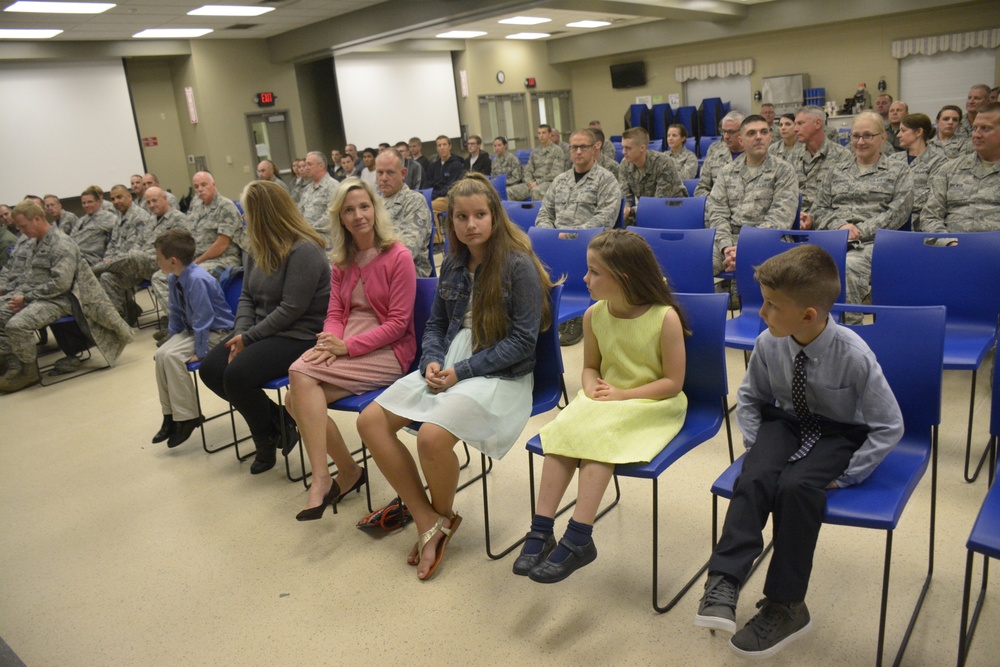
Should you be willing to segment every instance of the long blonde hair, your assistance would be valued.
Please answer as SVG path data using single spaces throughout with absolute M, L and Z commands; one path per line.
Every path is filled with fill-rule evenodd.
M 492 217 L 492 232 L 485 246 L 484 257 L 476 281 L 472 306 L 472 330 L 475 350 L 479 350 L 490 346 L 509 335 L 509 324 L 506 312 L 502 305 L 505 290 L 504 279 L 504 269 L 507 258 L 511 253 L 520 252 L 532 259 L 542 290 L 542 314 L 540 331 L 547 330 L 553 322 L 548 293 L 553 285 L 546 270 L 533 252 L 528 236 L 523 230 L 509 220 L 496 189 L 486 177 L 477 173 L 470 173 L 450 188 L 448 195 L 448 212 L 445 224 L 448 232 L 451 254 L 467 262 L 470 250 L 458 239 L 454 229 L 453 213 L 456 199 L 479 195 L 485 197 Z
M 241 195 L 241 201 L 244 211 L 250 243 L 250 253 L 258 267 L 268 274 L 274 273 L 285 261 L 294 244 L 301 240 L 307 240 L 316 244 L 320 249 L 325 250 L 325 242 L 302 215 L 286 190 L 275 182 L 257 180 L 247 184 Z
M 333 201 L 328 210 L 331 228 L 330 235 L 332 249 L 330 255 L 332 262 L 342 269 L 350 265 L 359 249 L 351 233 L 345 233 L 345 229 L 340 220 L 340 214 L 347 196 L 351 191 L 360 189 L 366 192 L 373 206 L 373 224 L 375 240 L 374 245 L 378 248 L 380 253 L 389 249 L 397 241 L 391 218 L 381 198 L 371 184 L 356 177 L 349 177 L 340 184 Z

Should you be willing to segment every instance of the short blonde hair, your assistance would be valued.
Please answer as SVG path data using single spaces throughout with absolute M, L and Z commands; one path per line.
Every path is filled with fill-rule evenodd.
M 841 291 L 839 271 L 835 261 L 827 251 L 815 245 L 804 243 L 770 258 L 755 268 L 754 278 L 761 286 L 776 291 L 784 293 L 802 307 L 812 307 L 825 314 L 829 313 Z
M 346 268 L 353 260 L 358 248 L 352 236 L 344 231 L 344 227 L 340 220 L 340 214 L 349 193 L 359 189 L 365 192 L 373 205 L 374 215 L 373 223 L 376 247 L 383 253 L 397 241 L 392 223 L 391 217 L 385 207 L 382 199 L 371 184 L 356 177 L 349 177 L 340 184 L 328 211 L 331 226 L 330 237 L 332 249 L 330 255 L 332 262 L 340 268 Z

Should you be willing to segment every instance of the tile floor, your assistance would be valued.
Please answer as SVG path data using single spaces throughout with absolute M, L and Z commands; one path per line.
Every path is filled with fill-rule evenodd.
M 116 367 L 47 388 L 37 387 L 0 398 L 0 635 L 27 665 L 116 665 L 485 664 L 735 665 L 742 662 L 728 650 L 726 637 L 692 627 L 701 584 L 664 616 L 650 608 L 650 483 L 623 479 L 623 500 L 597 527 L 598 560 L 563 583 L 546 587 L 510 574 L 513 556 L 494 563 L 484 553 L 482 498 L 479 484 L 459 494 L 455 507 L 465 518 L 435 579 L 421 584 L 404 559 L 415 538 L 414 529 L 374 537 L 353 527 L 366 512 L 363 494 L 344 501 L 338 515 L 307 524 L 293 520 L 306 501 L 302 485 L 289 483 L 280 468 L 253 478 L 230 450 L 210 456 L 203 453 L 197 436 L 175 450 L 148 443 L 160 420 L 152 370 L 152 330 L 142 330 Z M 883 535 L 827 525 L 821 535 L 808 599 L 814 630 L 771 662 L 776 665 L 864 665 L 874 663 Z M 965 541 L 986 488 L 984 480 L 969 486 L 961 478 L 969 374 L 947 372 L 942 432 L 934 579 L 904 665 L 949 665 L 956 659 Z M 694 450 L 663 476 L 660 493 L 663 531 L 661 587 L 665 594 L 697 569 L 709 554 L 710 483 L 728 463 L 724 433 Z M 915 493 L 897 531 L 888 633 L 891 660 L 925 569 L 929 476 Z M 515 539 L 528 528 L 528 473 L 523 444 L 554 412 L 532 419 L 520 441 L 490 476 L 491 514 L 496 543 Z M 994 584 L 968 664 L 995 665 L 1000 651 L 1000 584 Z M 990 391 L 985 377 L 978 382 L 976 443 L 986 443 Z M 764 580 L 759 573 L 747 583 L 737 617 L 741 624 L 748 619 Z M 583 345 L 564 350 L 570 393 L 578 389 Z M 734 390 L 744 373 L 741 354 L 729 352 L 730 383 Z M 374 469 L 372 494 L 377 504 L 395 495 Z M 353 415 L 333 414 L 350 442 L 358 442 Z M 208 426 L 209 439 L 221 443 L 229 425 L 220 419 Z M 214 396 L 206 402 L 206 412 L 222 405 Z

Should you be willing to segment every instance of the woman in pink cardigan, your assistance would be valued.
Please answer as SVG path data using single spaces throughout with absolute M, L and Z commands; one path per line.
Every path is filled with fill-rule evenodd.
M 407 372 L 416 354 L 413 312 L 417 276 L 410 252 L 394 236 L 389 215 L 371 185 L 356 178 L 348 178 L 340 185 L 330 209 L 332 257 L 331 293 L 326 321 L 314 347 L 303 354 L 289 369 L 290 384 L 285 403 L 297 423 L 314 473 L 306 508 L 296 516 L 301 521 L 320 519 L 329 504 L 336 514 L 338 501 L 367 482 L 362 468 L 355 463 L 338 429 L 327 413 L 327 405 L 344 397 L 386 387 Z M 328 453 L 338 468 L 338 478 L 332 479 L 326 462 Z

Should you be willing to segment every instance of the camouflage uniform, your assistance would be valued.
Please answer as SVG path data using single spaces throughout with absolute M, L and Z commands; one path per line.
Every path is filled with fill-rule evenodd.
M 9 257 L 7 262 L 0 272 L 0 295 L 8 293 L 26 271 L 30 261 L 30 238 L 23 234 L 16 235 L 14 244 L 8 248 L 6 253 Z
M 508 187 L 508 198 L 515 201 L 538 200 L 543 200 L 546 192 L 555 178 L 565 170 L 564 154 L 558 145 L 549 144 L 535 148 L 532 152 L 527 164 L 523 167 L 522 175 L 523 183 Z M 527 183 L 537 182 L 537 187 L 533 190 L 529 190 Z
M 640 197 L 666 197 L 675 198 L 688 196 L 687 190 L 679 176 L 673 160 L 662 152 L 647 151 L 644 168 L 640 170 L 635 164 L 625 161 L 621 164 L 621 172 L 618 178 L 625 201 L 625 206 L 633 208 L 624 224 L 629 225 L 634 224 L 636 203 Z
M 431 212 L 426 199 L 421 193 L 412 190 L 404 183 L 400 190 L 391 196 L 383 198 L 385 206 L 391 217 L 397 237 L 411 252 L 418 277 L 429 277 L 431 273 L 429 250 L 430 237 L 432 225 Z
M 935 147 L 928 147 L 922 154 L 911 162 L 908 161 L 908 154 L 905 150 L 894 154 L 889 158 L 909 167 L 913 181 L 912 229 L 916 231 L 922 231 L 920 220 L 921 212 L 929 195 L 931 180 L 942 167 L 946 166 L 949 162 L 944 153 Z
M 869 291 L 872 251 L 876 229 L 898 229 L 906 223 L 911 212 L 913 197 L 913 181 L 910 171 L 905 164 L 882 155 L 875 165 L 860 167 L 854 159 L 832 167 L 825 178 L 812 210 L 814 228 L 835 230 L 849 223 L 859 227 L 860 239 L 849 243 L 846 266 L 846 303 L 861 303 Z M 845 318 L 851 322 L 860 322 L 860 316 L 854 313 Z
M 492 166 L 492 175 L 495 176 L 506 174 L 507 178 L 506 181 L 508 187 L 522 183 L 522 166 L 518 158 L 508 151 L 501 155 L 494 155 Z
M 60 215 L 60 219 L 52 221 L 52 224 L 58 226 L 65 234 L 71 234 L 72 227 L 78 222 L 79 218 L 76 214 L 66 210 L 63 210 Z
M 724 142 L 720 140 L 711 145 L 706 154 L 701 170 L 699 182 L 694 192 L 694 196 L 707 196 L 713 188 L 714 181 L 721 169 L 732 163 L 734 159 L 731 152 Z
M 57 227 L 53 226 L 43 239 L 29 239 L 19 247 L 20 272 L 10 277 L 10 281 L 5 287 L 9 296 L 20 295 L 24 296 L 24 308 L 15 314 L 7 304 L 8 299 L 0 299 L 0 359 L 12 354 L 24 365 L 34 365 L 36 357 L 35 332 L 56 320 L 71 313 L 70 291 L 74 281 L 81 252 L 77 245 Z
M 558 145 L 562 152 L 564 157 L 564 169 L 570 169 L 573 165 L 571 155 L 570 147 L 568 143 L 564 141 L 560 141 Z
M 298 203 L 299 208 L 305 218 L 324 239 L 329 244 L 330 223 L 328 210 L 340 183 L 325 173 L 318 183 L 310 180 L 303 186 L 301 197 Z
M 791 163 L 798 177 L 799 191 L 802 196 L 802 212 L 810 212 L 828 173 L 835 165 L 854 161 L 852 153 L 837 143 L 826 139 L 814 155 L 810 155 L 804 144 L 798 144 L 786 159 Z
M 610 139 L 609 136 L 602 146 L 602 155 L 609 160 L 615 161 L 616 154 L 616 150 L 614 144 Z
M 965 232 L 1000 231 L 1000 162 L 996 162 L 987 170 L 977 153 L 969 153 L 951 161 L 938 171 L 931 181 L 930 193 L 924 206 L 921 218 L 921 232 Z
M 155 258 L 151 258 L 146 254 L 147 232 L 154 222 L 153 216 L 134 204 L 128 209 L 113 233 L 104 262 L 95 272 L 99 277 L 101 285 L 119 314 L 126 317 L 130 290 L 143 280 L 150 280 L 157 269 Z M 156 239 L 149 239 L 149 245 Z
M 286 182 L 275 174 L 270 180 L 270 181 L 275 183 L 282 187 L 285 191 L 290 193 L 290 189 Z
M 696 178 L 698 173 L 698 161 L 696 155 L 686 148 L 682 148 L 680 151 L 676 153 L 670 150 L 665 152 L 673 161 L 679 176 L 682 180 L 688 180 Z
M 154 241 L 162 234 L 169 230 L 177 227 L 188 228 L 187 219 L 178 209 L 170 208 L 163 216 L 155 218 L 145 232 L 145 255 L 155 264 L 155 252 Z M 162 313 L 166 314 L 168 306 L 168 290 L 167 275 L 157 269 L 153 274 L 151 281 L 153 291 Z
M 117 225 L 117 220 L 116 216 L 100 208 L 95 214 L 82 216 L 73 226 L 69 236 L 78 246 L 81 254 L 92 267 L 102 262 L 110 236 Z
M 973 151 L 969 137 L 961 137 L 956 133 L 951 139 L 946 141 L 936 136 L 926 143 L 930 146 L 935 146 L 943 150 L 946 157 L 950 160 L 960 157 L 962 155 Z
M 577 183 L 573 170 L 568 170 L 557 176 L 548 189 L 536 219 L 535 226 L 552 228 L 573 229 L 603 227 L 610 230 L 617 221 L 621 203 L 620 188 L 617 181 L 607 170 L 595 164 Z
M 195 198 L 188 213 L 188 227 L 195 240 L 196 246 L 195 257 L 200 257 L 221 235 L 230 238 L 229 246 L 218 256 L 204 261 L 199 264 L 217 279 L 226 268 L 238 266 L 240 262 L 239 249 L 233 239 L 242 230 L 243 222 L 238 210 L 231 200 L 217 193 L 210 204 L 206 204 L 199 198 Z
M 290 194 L 293 200 L 297 205 L 301 202 L 301 198 L 307 182 L 301 178 L 295 178 L 289 189 L 290 190 Z
M 790 148 L 786 146 L 783 140 L 776 133 L 768 150 L 769 155 L 783 159 L 787 161 L 790 160 L 791 153 L 797 149 L 801 145 L 796 142 Z
M 791 165 L 779 158 L 768 155 L 762 164 L 756 168 L 747 166 L 745 153 L 720 171 L 706 203 L 706 226 L 716 228 L 713 270 L 718 273 L 724 270 L 723 249 L 738 245 L 738 237 L 743 225 L 770 229 L 791 229 L 798 206 L 798 190 L 797 179 Z
M 610 160 L 606 158 L 601 154 L 596 163 L 611 173 L 616 179 L 620 181 L 622 174 L 622 168 L 618 163 L 613 160 Z
M 961 138 L 971 140 L 972 130 L 972 122 L 967 113 L 964 113 L 954 135 L 955 138 Z
M 0 272 L 7 265 L 10 260 L 19 238 L 5 226 L 0 223 Z
M 404 166 L 407 170 L 404 180 L 405 185 L 412 190 L 419 190 L 423 180 L 423 169 L 420 164 L 411 158 L 406 158 Z

